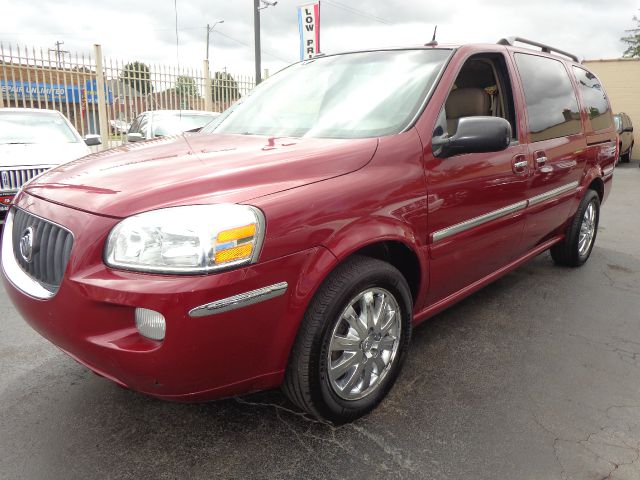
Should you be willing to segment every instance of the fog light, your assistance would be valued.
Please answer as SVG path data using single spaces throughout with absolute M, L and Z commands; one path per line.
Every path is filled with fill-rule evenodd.
M 166 324 L 164 316 L 158 312 L 143 308 L 136 308 L 135 313 L 135 318 L 136 326 L 140 334 L 148 338 L 155 340 L 163 340 L 165 336 Z

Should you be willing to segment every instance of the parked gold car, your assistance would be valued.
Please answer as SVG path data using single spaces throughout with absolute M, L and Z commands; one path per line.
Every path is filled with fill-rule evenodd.
M 627 163 L 631 160 L 634 143 L 633 126 L 630 117 L 625 113 L 622 112 L 614 115 L 614 120 L 620 139 L 619 154 L 621 163 Z

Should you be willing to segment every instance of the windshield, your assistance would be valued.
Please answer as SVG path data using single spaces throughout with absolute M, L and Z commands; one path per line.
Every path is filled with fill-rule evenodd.
M 175 112 L 169 113 L 164 112 L 160 113 L 155 113 L 153 119 L 153 136 L 166 136 L 179 134 L 188 131 L 201 128 L 208 124 L 219 115 L 218 113 L 204 114 L 190 114 L 186 112 Z
M 417 113 L 452 51 L 443 49 L 417 49 L 408 50 L 364 52 L 317 58 L 294 65 L 273 76 L 254 90 L 250 95 L 225 112 L 220 120 L 212 123 L 204 132 L 300 137 L 349 138 L 374 137 L 398 133 L 408 126 Z
M 52 144 L 75 143 L 81 142 L 79 138 L 71 129 L 66 122 L 60 115 L 47 113 L 27 112 L 0 112 L 0 144 Z

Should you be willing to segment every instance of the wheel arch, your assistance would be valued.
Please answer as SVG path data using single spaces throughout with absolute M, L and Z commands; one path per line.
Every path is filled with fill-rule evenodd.
M 605 189 L 604 182 L 601 177 L 594 177 L 590 182 L 587 187 L 588 190 L 595 190 L 598 195 L 601 202 L 603 202 L 605 193 Z
M 420 288 L 423 275 L 418 256 L 413 249 L 403 242 L 396 240 L 381 240 L 366 245 L 346 256 L 342 261 L 345 261 L 355 255 L 365 256 L 378 259 L 386 262 L 392 265 L 399 270 L 407 282 L 411 291 L 413 304 L 415 305 L 420 292 Z
M 426 290 L 428 260 L 421 253 L 418 236 L 406 223 L 388 218 L 379 218 L 378 221 L 369 221 L 365 224 L 357 222 L 343 229 L 331 238 L 324 246 L 334 254 L 338 260 L 338 265 L 354 255 L 361 255 L 379 259 L 388 262 L 399 270 L 407 281 L 411 291 L 414 307 L 420 299 L 420 294 Z

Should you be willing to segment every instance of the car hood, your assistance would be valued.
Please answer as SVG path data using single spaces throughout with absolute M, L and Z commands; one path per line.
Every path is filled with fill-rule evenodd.
M 63 143 L 61 144 L 0 144 L 0 169 L 22 166 L 26 167 L 44 165 L 59 165 L 77 159 L 90 153 L 89 148 L 83 143 Z
M 377 147 L 377 139 L 309 139 L 273 138 L 257 136 L 212 134 L 173 137 L 128 145 L 91 155 L 54 169 L 29 184 L 25 189 L 30 194 L 64 205 L 90 212 L 119 218 L 154 209 L 178 205 L 232 202 L 236 203 L 349 173 L 362 167 L 370 161 Z

